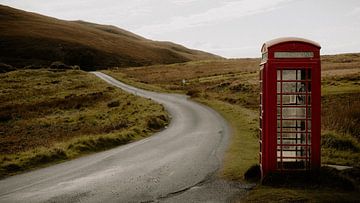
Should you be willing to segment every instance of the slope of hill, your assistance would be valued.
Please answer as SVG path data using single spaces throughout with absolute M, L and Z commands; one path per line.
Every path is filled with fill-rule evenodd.
M 104 68 L 102 67 L 116 66 L 120 67 L 137 66 L 156 64 L 166 64 L 198 60 L 220 58 L 220 57 L 201 51 L 189 49 L 180 45 L 169 42 L 161 42 L 149 40 L 122 29 L 112 26 L 95 24 L 82 21 L 65 21 L 0 5 L 0 63 L 9 64 L 18 67 L 22 67 L 28 65 L 43 66 L 47 66 L 54 61 L 61 61 L 69 65 L 78 65 L 83 69 Z

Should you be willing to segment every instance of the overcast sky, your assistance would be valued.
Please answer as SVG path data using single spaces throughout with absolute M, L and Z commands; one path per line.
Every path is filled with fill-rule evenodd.
M 322 46 L 321 54 L 327 54 L 353 52 L 360 52 L 360 0 L 99 0 L 0 0 L 1 4 L 66 20 L 83 20 L 97 23 L 114 25 L 153 40 L 170 41 L 192 48 L 206 51 L 230 58 L 259 57 L 262 43 L 277 37 L 292 36 L 307 38 L 319 42 Z

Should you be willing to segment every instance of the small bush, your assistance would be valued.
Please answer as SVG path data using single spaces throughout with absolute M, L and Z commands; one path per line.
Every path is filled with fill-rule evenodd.
M 347 150 L 354 152 L 359 152 L 360 150 L 360 148 L 357 143 L 355 139 L 350 136 L 344 135 L 339 135 L 332 132 L 328 132 L 324 134 L 323 133 L 321 143 L 323 147 L 330 148 L 334 148 L 334 149 L 346 151 Z
M 260 166 L 258 164 L 254 164 L 256 165 L 252 165 L 245 173 L 244 176 L 245 180 L 250 181 L 259 181 L 261 177 L 261 173 Z
M 191 89 L 187 91 L 186 95 L 187 95 L 191 97 L 198 97 L 200 95 L 200 91 L 196 89 Z
M 151 117 L 147 119 L 147 125 L 149 129 L 155 130 L 159 130 L 163 128 L 167 123 L 167 118 L 163 115 L 156 117 Z
M 116 101 L 112 101 L 106 105 L 110 108 L 117 107 L 121 104 L 120 103 L 117 99 Z
M 44 68 L 42 66 L 32 65 L 27 65 L 26 67 L 25 65 L 23 69 L 30 69 L 34 70 Z
M 71 66 L 67 65 L 62 62 L 58 61 L 56 61 L 52 63 L 51 64 L 49 67 L 51 69 L 73 69 Z
M 0 63 L 0 73 L 4 73 L 16 70 L 13 66 L 3 63 Z

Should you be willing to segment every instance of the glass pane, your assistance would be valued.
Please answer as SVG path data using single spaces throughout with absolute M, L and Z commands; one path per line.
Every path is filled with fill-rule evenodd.
M 308 164 L 306 161 L 307 160 L 300 160 L 293 158 L 289 158 L 287 159 L 283 159 L 283 163 L 282 165 L 283 169 L 305 169 Z
M 307 78 L 309 80 L 311 80 L 312 75 L 311 74 L 311 69 L 308 69 L 307 75 L 308 73 Z
M 285 144 L 306 144 L 306 133 L 282 133 L 282 143 Z
M 306 91 L 311 92 L 311 82 L 308 82 L 308 86 L 307 84 L 308 88 L 308 90 Z
M 277 144 L 282 144 L 280 143 L 281 139 L 281 133 L 277 133 Z
M 303 120 L 283 120 L 282 123 L 282 131 L 285 132 L 294 132 L 305 131 L 305 121 Z M 278 121 L 278 125 L 280 129 L 280 125 Z
M 277 95 L 277 104 L 281 104 L 281 95 Z
M 295 70 L 283 70 L 283 80 L 297 80 L 297 72 L 299 71 Z
M 301 105 L 305 105 L 306 101 L 305 98 L 306 100 L 306 95 L 297 95 L 296 98 L 296 104 Z
M 281 70 L 277 70 L 277 80 L 281 80 Z
M 305 115 L 306 109 L 307 108 L 301 107 L 289 107 L 287 108 L 282 108 L 282 118 L 305 118 L 306 114 Z
M 300 75 L 300 80 L 306 80 L 306 74 L 307 70 L 305 69 L 304 69 L 299 72 L 301 72 L 300 74 L 301 76 Z
M 281 153 L 282 151 L 279 145 L 277 148 L 277 157 L 281 157 Z
M 280 93 L 281 91 L 281 82 L 277 82 L 277 93 Z
M 284 156 L 290 157 L 301 156 L 305 156 L 306 152 L 306 148 L 308 147 L 304 146 L 293 146 L 289 145 L 291 146 L 283 146 L 283 151 L 287 151 L 288 152 L 286 156 L 284 153 Z
M 306 69 L 302 69 L 300 70 L 283 70 L 282 80 L 306 80 L 306 74 L 307 70 Z
M 282 95 L 282 104 L 285 105 L 305 105 L 305 101 L 306 95 Z
M 282 92 L 286 93 L 297 92 L 305 92 L 305 83 L 301 82 L 283 82 L 282 85 Z
M 307 142 L 310 146 L 311 144 L 311 133 L 308 133 L 307 136 L 308 136 L 307 138 Z

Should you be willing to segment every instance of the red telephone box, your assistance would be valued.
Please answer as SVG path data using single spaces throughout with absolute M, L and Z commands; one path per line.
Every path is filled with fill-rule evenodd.
M 260 134 L 259 138 L 260 150 L 260 163 L 262 178 L 270 172 L 305 171 L 314 170 L 320 168 L 320 136 L 321 132 L 320 109 L 321 89 L 320 44 L 306 39 L 298 38 L 280 38 L 264 43 L 261 50 L 262 54 L 262 60 L 260 66 Z

